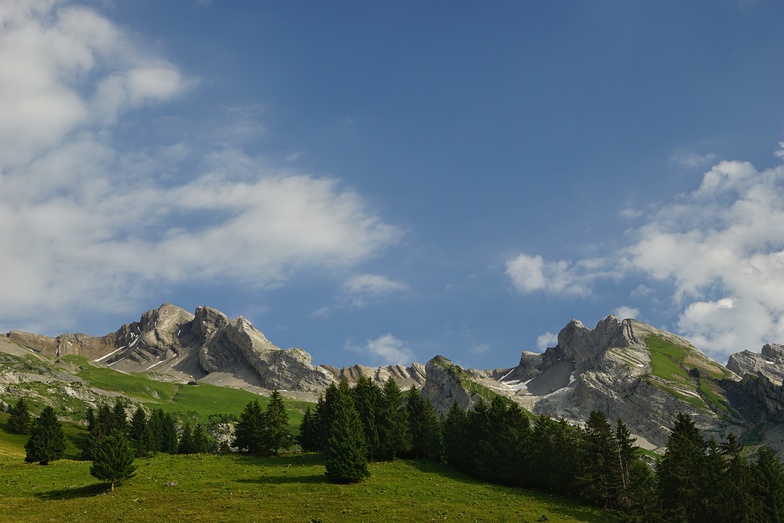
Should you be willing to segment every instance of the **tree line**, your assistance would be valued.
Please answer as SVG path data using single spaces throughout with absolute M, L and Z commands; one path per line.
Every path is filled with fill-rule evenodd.
M 482 480 L 505 485 L 538 489 L 578 498 L 590 504 L 614 511 L 628 521 L 659 523 L 784 522 L 784 467 L 771 448 L 761 447 L 751 458 L 733 434 L 722 441 L 704 438 L 688 414 L 679 413 L 661 459 L 643 453 L 620 418 L 613 425 L 601 411 L 593 411 L 582 428 L 545 416 L 534 416 L 506 398 L 496 396 L 489 402 L 482 400 L 466 411 L 454 403 L 446 415 L 438 415 L 432 404 L 414 387 L 405 395 L 391 378 L 381 387 L 364 377 L 351 389 L 345 381 L 329 387 L 314 409 L 306 411 L 297 438 L 303 450 L 324 452 L 328 478 L 338 482 L 357 482 L 368 476 L 367 462 L 407 457 L 434 460 Z
M 273 456 L 297 443 L 304 451 L 324 452 L 327 478 L 338 483 L 358 482 L 369 476 L 368 462 L 412 458 L 437 461 L 482 480 L 517 487 L 534 488 L 579 498 L 590 504 L 618 512 L 630 522 L 784 522 L 784 466 L 771 449 L 762 447 L 751 457 L 732 434 L 720 442 L 704 438 L 688 414 L 678 414 L 663 456 L 659 460 L 641 451 L 620 418 L 613 425 L 601 411 L 592 412 L 583 427 L 575 427 L 562 420 L 533 415 L 507 399 L 496 396 L 490 402 L 482 400 L 466 411 L 454 403 L 446 415 L 438 415 L 433 405 L 415 387 L 404 393 L 391 377 L 381 388 L 368 378 L 361 378 L 354 388 L 344 381 L 330 386 L 313 409 L 306 409 L 297 438 L 290 433 L 283 398 L 274 390 L 265 409 L 256 400 L 247 404 L 235 426 L 232 444 L 243 452 Z M 113 408 L 105 404 L 87 411 L 88 433 L 81 446 L 82 458 L 93 461 L 91 475 L 114 484 L 134 475 L 133 458 L 158 452 L 175 453 L 208 452 L 207 434 L 202 424 L 179 426 L 172 415 L 156 408 L 149 415 L 139 406 L 128 421 L 125 403 L 118 399 Z M 46 407 L 36 419 L 29 414 L 23 399 L 10 408 L 9 429 L 28 434 L 26 461 L 45 464 L 63 456 L 66 437 L 52 407 Z

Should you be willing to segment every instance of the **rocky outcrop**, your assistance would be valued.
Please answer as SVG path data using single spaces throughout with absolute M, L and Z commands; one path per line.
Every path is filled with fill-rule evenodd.
M 369 378 L 380 387 L 391 377 L 404 390 L 414 387 L 424 387 L 426 380 L 426 369 L 424 365 L 415 362 L 410 366 L 394 365 L 378 367 L 371 367 L 360 365 L 338 368 L 327 365 L 321 365 L 321 367 L 330 372 L 333 377 L 337 380 L 345 380 L 352 384 L 357 383 L 360 378 Z
M 461 409 L 470 409 L 481 397 L 480 393 L 467 391 L 467 386 L 471 379 L 464 369 L 454 364 L 444 356 L 436 356 L 425 365 L 427 380 L 421 392 L 422 397 L 432 402 L 437 411 L 444 413 L 448 411 L 455 401 Z
M 761 348 L 761 353 L 757 353 L 747 350 L 731 355 L 726 367 L 739 376 L 751 375 L 753 376 L 762 375 L 775 384 L 780 385 L 784 382 L 784 345 L 774 344 L 766 344 Z

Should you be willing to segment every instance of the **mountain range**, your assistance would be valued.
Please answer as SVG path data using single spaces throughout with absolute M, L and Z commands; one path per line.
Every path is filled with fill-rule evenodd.
M 242 316 L 232 320 L 215 308 L 199 307 L 192 313 L 168 303 L 102 337 L 79 334 L 65 334 L 55 337 L 15 331 L 0 335 L 0 353 L 39 357 L 56 361 L 73 354 L 124 373 L 144 373 L 161 379 L 235 387 L 262 393 L 276 389 L 291 397 L 314 401 L 329 385 L 343 379 L 353 383 L 365 376 L 380 384 L 392 377 L 404 389 L 416 386 L 443 413 L 456 401 L 462 408 L 500 394 L 534 412 L 581 425 L 593 409 L 602 411 L 611 419 L 622 418 L 637 438 L 637 444 L 650 450 L 663 447 L 678 412 L 688 413 L 703 432 L 718 438 L 733 432 L 747 445 L 767 444 L 784 456 L 784 345 L 765 344 L 760 353 L 745 351 L 732 355 L 725 366 L 711 359 L 686 339 L 635 320 L 608 316 L 591 329 L 574 319 L 559 332 L 557 345 L 541 353 L 523 352 L 516 365 L 500 369 L 467 369 L 454 364 L 445 356 L 436 356 L 425 364 L 397 365 L 373 368 L 360 365 L 340 368 L 313 364 L 310 354 L 299 348 L 279 349 Z M 0 366 L 0 390 L 11 396 L 19 379 L 37 379 L 30 374 L 22 376 Z

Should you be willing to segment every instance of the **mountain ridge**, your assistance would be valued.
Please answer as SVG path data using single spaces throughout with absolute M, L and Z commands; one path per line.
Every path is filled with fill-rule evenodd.
M 313 365 L 310 354 L 299 348 L 279 349 L 241 315 L 232 321 L 219 310 L 203 306 L 191 313 L 167 302 L 114 332 L 98 337 L 68 333 L 53 338 L 15 330 L 0 336 L 0 351 L 30 351 L 55 359 L 75 354 L 119 371 L 152 373 L 187 382 L 202 382 L 263 392 L 278 389 L 295 398 L 314 401 L 329 385 L 343 379 L 355 384 L 363 376 L 380 384 L 392 377 L 403 389 L 415 386 L 443 413 L 456 401 L 462 408 L 499 394 L 535 413 L 581 424 L 593 410 L 601 410 L 611 419 L 622 417 L 642 446 L 653 449 L 664 445 L 677 412 L 687 412 L 701 429 L 711 435 L 736 434 L 751 443 L 763 441 L 784 452 L 784 388 L 784 346 L 768 344 L 760 354 L 747 351 L 732 356 L 727 367 L 715 362 L 684 338 L 632 319 L 604 318 L 592 329 L 573 319 L 558 333 L 558 343 L 541 353 L 523 352 L 517 365 L 507 368 L 483 370 L 461 368 L 440 354 L 427 362 L 382 367 Z

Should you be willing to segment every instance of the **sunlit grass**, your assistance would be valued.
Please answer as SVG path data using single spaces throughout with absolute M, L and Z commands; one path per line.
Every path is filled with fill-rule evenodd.
M 254 458 L 236 455 L 157 456 L 137 460 L 137 475 L 109 494 L 106 486 L 89 476 L 89 462 L 59 460 L 45 467 L 23 463 L 20 459 L 0 458 L 0 521 L 48 522 L 53 520 L 78 522 L 109 521 L 148 522 L 173 521 L 236 522 L 269 521 L 284 522 L 451 521 L 530 522 L 613 522 L 611 515 L 566 499 L 541 493 L 484 484 L 430 462 L 399 460 L 393 463 L 370 463 L 371 478 L 357 485 L 336 485 L 326 482 L 322 457 L 314 454 L 294 454 L 273 458 Z

